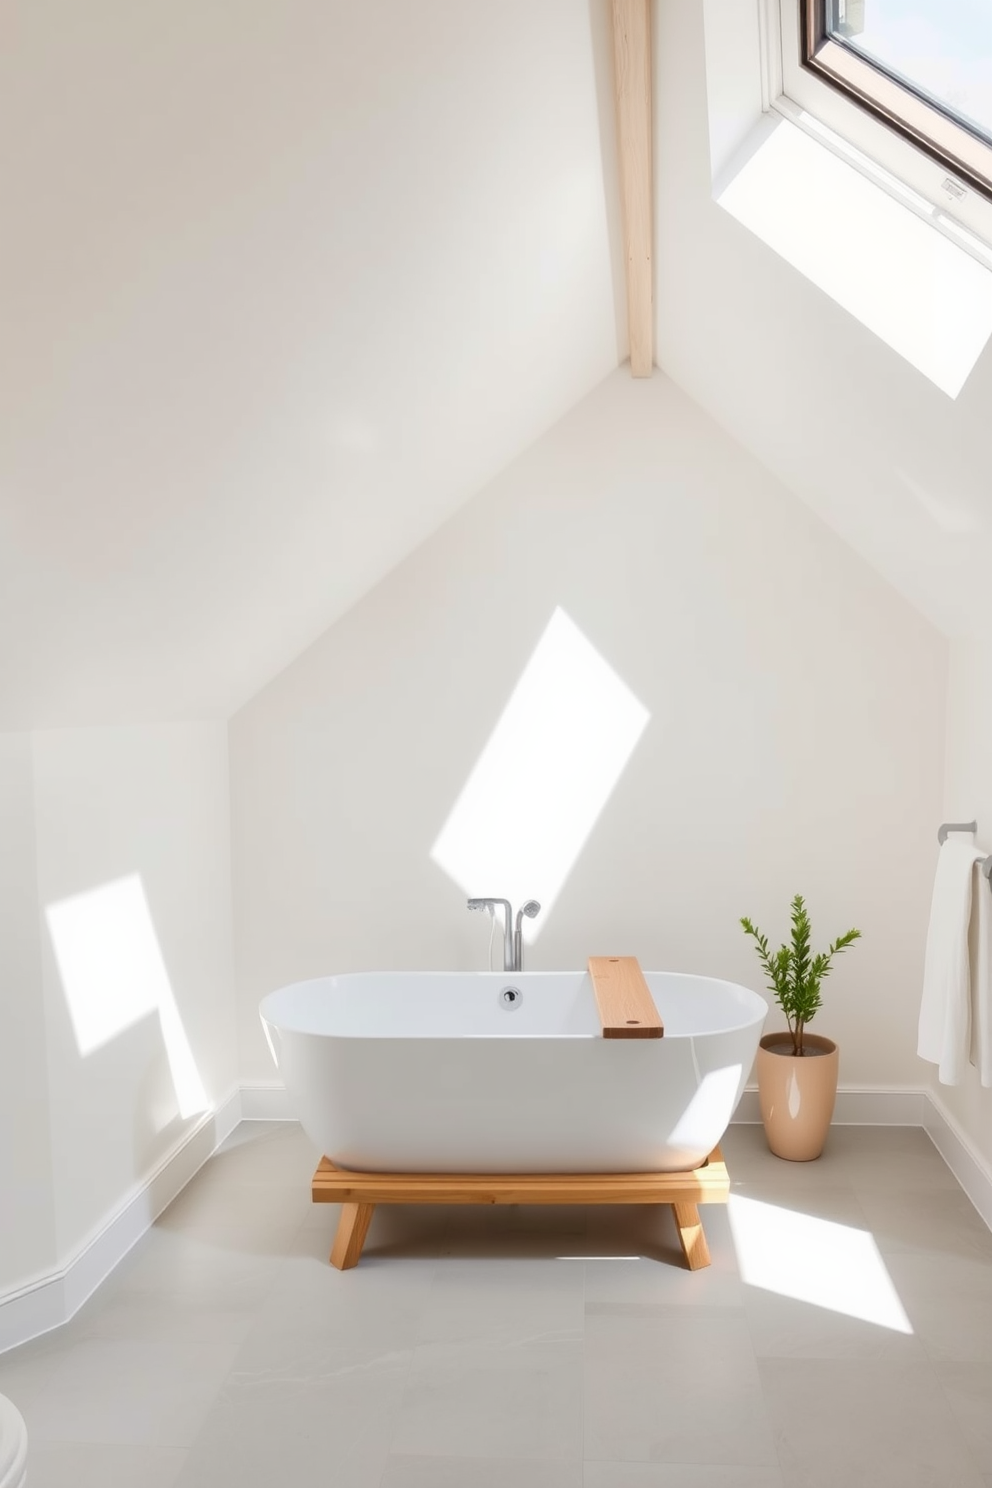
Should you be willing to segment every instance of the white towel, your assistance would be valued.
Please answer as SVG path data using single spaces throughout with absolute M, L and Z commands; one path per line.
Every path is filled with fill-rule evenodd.
M 971 919 L 970 952 L 972 1024 L 971 1063 L 978 1068 L 981 1085 L 986 1088 L 992 1087 L 992 886 L 984 874 L 980 862 L 973 868 L 973 895 Z
M 919 1018 L 918 1055 L 938 1066 L 938 1078 L 942 1084 L 954 1085 L 962 1083 L 972 1046 L 971 985 L 969 936 L 976 866 L 986 855 L 972 841 L 953 833 L 941 845 L 936 872 L 926 948 L 923 993 Z

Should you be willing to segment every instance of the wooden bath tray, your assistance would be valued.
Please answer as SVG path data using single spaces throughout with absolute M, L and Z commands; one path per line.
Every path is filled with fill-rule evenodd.
M 664 1033 L 663 1023 L 637 959 L 633 957 L 589 957 L 588 966 L 601 1023 L 603 1037 L 610 1039 L 630 1039 L 661 1038 Z
M 730 1179 L 719 1146 L 699 1169 L 675 1173 L 474 1175 L 369 1173 L 338 1169 L 325 1156 L 319 1164 L 312 1180 L 312 1201 L 343 1205 L 330 1257 L 331 1264 L 342 1271 L 357 1265 L 376 1204 L 557 1204 L 580 1205 L 613 1204 L 668 1204 L 672 1207 L 682 1250 L 689 1269 L 700 1269 L 711 1262 L 697 1207 L 701 1203 L 727 1203 Z

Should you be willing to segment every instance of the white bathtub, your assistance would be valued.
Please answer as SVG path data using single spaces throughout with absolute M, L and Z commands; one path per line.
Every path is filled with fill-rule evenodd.
M 270 993 L 259 1006 L 262 1022 L 296 1115 L 314 1144 L 338 1166 L 359 1170 L 425 1172 L 582 1172 L 683 1170 L 702 1161 L 725 1132 L 750 1071 L 768 1007 L 754 991 L 720 980 L 670 973 L 645 974 L 666 1029 L 663 1039 L 603 1040 L 590 977 L 583 972 L 531 973 L 355 973 L 298 983 Z M 508 986 L 522 993 L 509 1010 L 500 999 Z

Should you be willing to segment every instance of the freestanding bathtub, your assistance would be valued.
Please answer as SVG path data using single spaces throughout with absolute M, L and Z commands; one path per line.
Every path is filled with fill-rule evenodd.
M 354 973 L 297 983 L 272 992 L 260 1002 L 261 1020 L 296 1114 L 310 1139 L 338 1167 L 365 1171 L 443 1173 L 590 1173 L 687 1170 L 701 1163 L 724 1134 L 751 1068 L 768 1006 L 757 993 L 729 982 L 683 974 L 645 973 L 666 1029 L 662 1039 L 603 1039 L 590 977 L 584 972 L 524 973 Z

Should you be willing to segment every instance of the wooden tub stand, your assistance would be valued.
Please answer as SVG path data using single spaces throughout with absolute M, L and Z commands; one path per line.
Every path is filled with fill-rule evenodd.
M 580 1175 L 480 1175 L 364 1173 L 338 1169 L 325 1156 L 318 1165 L 312 1182 L 312 1201 L 343 1205 L 330 1257 L 331 1264 L 342 1271 L 357 1265 L 376 1204 L 535 1204 L 540 1205 L 667 1204 L 672 1207 L 680 1242 L 688 1268 L 694 1270 L 710 1265 L 710 1257 L 697 1206 L 702 1203 L 727 1203 L 730 1182 L 719 1146 L 701 1167 L 687 1172 Z

